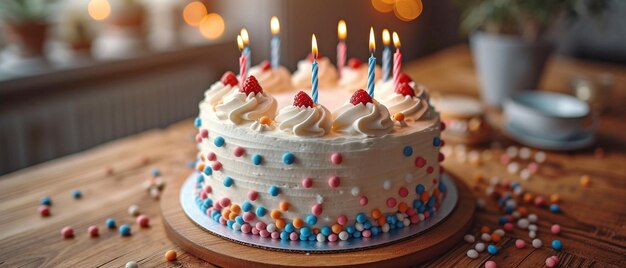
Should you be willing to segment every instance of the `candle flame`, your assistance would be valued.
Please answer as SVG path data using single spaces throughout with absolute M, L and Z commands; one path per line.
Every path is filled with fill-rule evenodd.
M 312 37 L 312 51 L 314 61 L 316 58 L 317 60 L 318 54 L 318 50 L 316 38 L 315 34 L 313 34 Z
M 390 44 L 390 34 L 388 30 L 386 29 L 384 29 L 382 33 L 382 36 L 383 44 L 386 46 Z
M 400 48 L 401 46 L 400 40 L 398 34 L 395 32 L 393 32 L 393 41 L 394 45 L 396 48 Z
M 373 27 L 370 28 L 369 45 L 369 49 L 372 54 L 374 53 L 375 49 L 375 41 Z
M 240 34 L 240 35 L 244 44 L 247 45 L 249 44 L 249 37 L 248 32 L 245 28 L 241 29 Z
M 346 24 L 344 20 L 340 20 L 338 23 L 338 36 L 340 40 L 344 40 L 346 38 L 347 34 L 347 28 Z
M 273 35 L 278 35 L 280 31 L 280 26 L 278 18 L 275 16 L 273 16 L 270 21 L 270 25 L 271 31 Z
M 243 50 L 244 46 L 243 37 L 242 39 L 241 35 L 237 35 L 237 41 L 238 47 L 240 51 Z

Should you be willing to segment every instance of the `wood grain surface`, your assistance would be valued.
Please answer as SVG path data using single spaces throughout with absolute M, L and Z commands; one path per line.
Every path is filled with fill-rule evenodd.
M 0 267 L 119 267 L 133 259 L 143 267 L 187 267 L 212 265 L 180 250 L 167 238 L 160 215 L 159 203 L 148 196 L 142 185 L 150 176 L 152 166 L 159 168 L 168 184 L 186 177 L 190 170 L 186 166 L 196 153 L 192 120 L 186 120 L 164 129 L 150 131 L 103 145 L 91 150 L 52 161 L 0 177 Z M 497 244 L 501 251 L 494 257 L 483 252 L 475 261 L 464 255 L 471 246 L 461 240 L 446 253 L 419 266 L 436 267 L 480 267 L 488 260 L 494 260 L 500 267 L 541 267 L 548 256 L 556 253 L 546 245 L 553 239 L 560 238 L 565 248 L 558 254 L 561 267 L 626 267 L 626 104 L 626 67 L 555 57 L 550 62 L 540 88 L 547 90 L 568 92 L 570 77 L 583 74 L 590 75 L 606 72 L 614 73 L 614 83 L 611 110 L 602 116 L 598 132 L 598 140 L 592 148 L 574 152 L 560 153 L 548 152 L 548 161 L 542 165 L 539 173 L 526 182 L 515 175 L 508 174 L 505 167 L 497 161 L 503 150 L 487 146 L 466 149 L 487 151 L 491 154 L 491 158 L 485 157 L 480 165 L 469 164 L 453 156 L 446 159 L 444 165 L 448 171 L 458 176 L 473 189 L 477 197 L 486 198 L 484 192 L 485 184 L 476 183 L 475 177 L 480 174 L 488 179 L 492 176 L 521 182 L 525 189 L 547 197 L 554 193 L 560 194 L 562 213 L 554 215 L 545 209 L 528 206 L 530 211 L 539 215 L 539 236 L 544 242 L 544 248 L 515 249 L 513 245 L 516 238 L 528 239 L 526 232 L 517 229 Z M 462 46 L 448 49 L 423 59 L 407 64 L 405 71 L 435 92 L 477 95 L 477 84 L 468 48 Z M 471 232 L 476 234 L 482 225 L 497 228 L 500 211 L 490 198 L 486 209 L 477 213 Z M 131 204 L 138 204 L 142 213 L 150 216 L 151 228 L 140 229 L 126 210 Z M 119 224 L 126 223 L 132 224 L 133 236 L 121 237 L 116 230 L 105 229 L 104 222 L 109 217 L 116 218 Z M 53 199 L 52 216 L 42 219 L 37 212 L 39 198 L 46 195 Z M 76 230 L 76 238 L 64 240 L 60 234 L 61 228 L 70 225 Z M 168 249 L 176 249 L 179 255 L 177 262 L 166 262 L 163 256 Z M 99 225 L 101 235 L 97 238 L 90 238 L 85 231 L 89 225 Z M 579 178 L 586 173 L 591 179 L 590 188 L 580 187 Z M 562 232 L 558 236 L 548 233 L 552 223 L 561 224 Z M 499 135 L 496 140 L 503 148 L 514 143 Z M 71 194 L 73 189 L 80 189 L 85 197 L 75 201 Z M 606 152 L 602 157 L 594 156 L 594 150 L 599 146 Z M 113 167 L 113 175 L 106 175 L 106 167 Z

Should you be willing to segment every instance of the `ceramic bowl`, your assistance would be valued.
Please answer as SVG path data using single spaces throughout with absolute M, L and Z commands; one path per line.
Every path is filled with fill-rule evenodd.
M 542 138 L 557 140 L 565 140 L 580 134 L 581 132 L 592 131 L 592 127 L 588 125 L 589 120 L 590 110 L 588 104 L 572 96 L 558 93 L 535 91 L 526 91 L 514 95 L 504 103 L 504 113 L 507 124 L 513 124 L 518 128 L 529 134 Z

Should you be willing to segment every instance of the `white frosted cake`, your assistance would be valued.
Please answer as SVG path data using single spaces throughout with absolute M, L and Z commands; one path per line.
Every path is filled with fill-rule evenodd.
M 441 125 L 438 114 L 428 103 L 428 98 L 424 88 L 404 78 L 400 86 L 394 90 L 391 82 L 381 83 L 373 98 L 366 92 L 355 87 L 352 92 L 332 87 L 337 81 L 336 71 L 332 65 L 321 60 L 320 75 L 331 73 L 331 78 L 320 77 L 320 85 L 329 84 L 319 90 L 319 100 L 316 104 L 309 96 L 310 90 L 299 91 L 303 80 L 310 82 L 310 73 L 304 73 L 311 63 L 303 61 L 298 64 L 299 71 L 291 77 L 298 90 L 291 88 L 281 93 L 271 93 L 262 87 L 262 82 L 251 75 L 241 84 L 230 71 L 207 90 L 195 123 L 199 130 L 196 138 L 200 150 L 196 167 L 199 172 L 196 195 L 195 199 L 200 209 L 209 217 L 235 231 L 284 240 L 315 240 L 323 242 L 353 239 L 375 236 L 393 229 L 406 227 L 427 219 L 436 211 L 445 195 L 446 189 L 439 179 L 440 169 L 439 162 L 443 160 L 443 155 L 439 153 Z

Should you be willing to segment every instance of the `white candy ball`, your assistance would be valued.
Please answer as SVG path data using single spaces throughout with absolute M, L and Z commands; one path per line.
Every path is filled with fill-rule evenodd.
M 474 248 L 476 248 L 474 249 L 478 252 L 483 252 L 485 250 L 486 246 L 484 243 L 477 243 Z
M 128 209 L 128 213 L 132 216 L 138 216 L 140 214 L 139 207 L 136 205 L 131 205 Z
M 532 246 L 535 248 L 541 248 L 543 244 L 541 240 L 539 239 L 533 239 L 532 242 Z
M 479 254 L 475 249 L 472 249 L 468 250 L 466 254 L 469 258 L 474 259 L 478 258 Z
M 340 240 L 344 241 L 348 239 L 349 238 L 349 234 L 345 231 L 343 231 L 338 234 L 340 235 L 338 235 Z
M 475 242 L 475 238 L 474 236 L 470 234 L 466 234 L 464 237 L 464 240 L 468 243 L 473 243 Z

